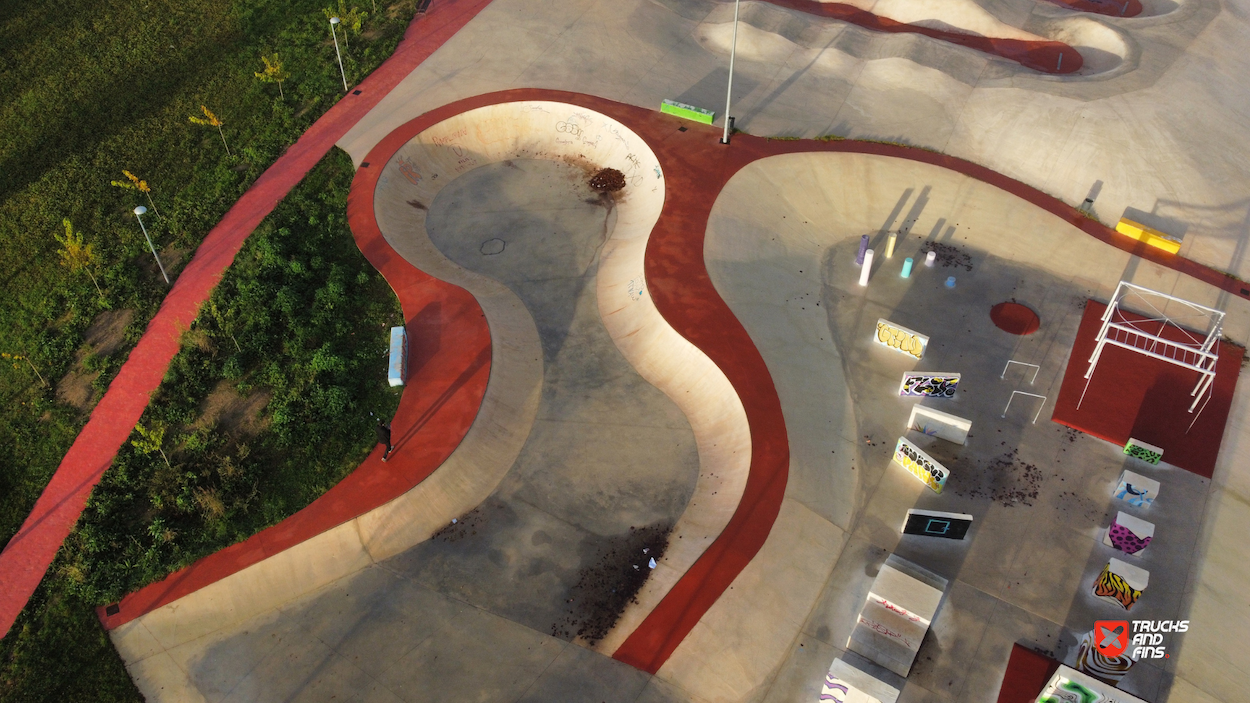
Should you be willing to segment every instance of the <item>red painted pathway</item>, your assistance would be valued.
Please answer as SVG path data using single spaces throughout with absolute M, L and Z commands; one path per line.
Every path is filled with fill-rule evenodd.
M 355 89 L 361 94 L 348 94 L 316 122 L 306 133 L 255 182 L 204 240 L 182 273 L 60 465 L 25 522 L 0 555 L 0 636 L 6 633 L 28 600 L 78 518 L 91 491 L 137 423 L 178 349 L 179 330 L 188 328 L 204 302 L 251 232 L 296 183 L 320 160 L 339 139 L 403 79 L 488 4 L 491 0 L 439 0 L 427 14 L 414 20 L 394 54 Z

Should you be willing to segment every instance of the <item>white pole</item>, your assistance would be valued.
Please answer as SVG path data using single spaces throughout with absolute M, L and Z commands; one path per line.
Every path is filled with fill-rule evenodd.
M 732 80 L 736 50 L 736 38 L 737 34 L 740 0 L 735 0 L 734 22 L 731 46 L 731 54 L 729 66 L 729 77 L 727 91 L 726 106 L 724 116 L 724 131 L 721 143 L 727 145 L 730 143 L 730 109 L 732 93 Z
M 142 221 L 141 215 L 146 213 L 147 209 L 143 206 L 139 206 L 134 209 L 134 213 L 138 220 L 146 240 L 162 274 L 166 283 L 169 284 L 170 282 L 157 253 Z
M 348 90 L 348 86 L 345 77 L 345 73 L 341 59 L 341 54 L 338 47 L 335 26 L 340 23 L 339 17 L 331 17 L 330 20 L 338 64 L 339 65 L 345 94 Z
M 864 262 L 862 266 L 858 283 L 862 288 L 868 285 L 872 265 L 874 257 L 874 249 L 868 249 L 865 253 Z

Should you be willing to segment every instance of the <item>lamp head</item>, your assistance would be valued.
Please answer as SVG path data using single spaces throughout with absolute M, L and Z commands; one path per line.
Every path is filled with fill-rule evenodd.
M 147 208 L 144 206 L 136 206 L 133 211 L 136 216 L 141 216 L 147 212 Z
M 332 25 L 336 25 L 340 23 L 340 19 L 337 17 L 331 17 L 329 21 Z

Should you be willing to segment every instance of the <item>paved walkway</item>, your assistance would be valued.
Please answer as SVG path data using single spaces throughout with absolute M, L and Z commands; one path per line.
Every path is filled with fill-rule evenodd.
M 206 237 L 177 281 L 62 462 L 25 522 L 0 555 L 0 633 L 6 633 L 30 597 L 77 520 L 91 492 L 138 421 L 179 347 L 179 330 L 188 328 L 221 276 L 256 226 L 353 125 L 371 110 L 394 87 L 479 12 L 491 0 L 439 0 L 427 14 L 415 20 L 391 58 L 324 115 L 256 181 Z

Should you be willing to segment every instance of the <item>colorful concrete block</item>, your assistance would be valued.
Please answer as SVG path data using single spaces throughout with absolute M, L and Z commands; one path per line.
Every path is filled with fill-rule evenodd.
M 1123 512 L 1117 512 L 1104 537 L 1103 543 L 1129 555 L 1136 555 L 1146 548 L 1150 543 L 1154 534 L 1155 526 L 1151 523 Z
M 894 461 L 898 463 L 937 493 L 941 494 L 950 472 L 946 468 L 904 437 L 899 437 L 893 457 Z
M 937 537 L 946 539 L 963 540 L 975 519 L 972 515 L 946 512 L 908 509 L 906 520 L 902 529 L 903 534 L 922 536 Z
M 928 342 L 928 337 L 920 334 L 884 319 L 878 319 L 874 339 L 880 344 L 913 357 L 918 360 L 922 358 Z
M 840 658 L 836 658 L 828 671 L 817 703 L 896 703 L 899 691 L 869 674 L 852 666 Z
M 391 327 L 388 372 L 388 382 L 390 386 L 402 386 L 406 381 L 408 354 L 408 341 L 405 327 L 401 326 Z
M 714 120 L 714 112 L 702 108 L 668 99 L 663 99 L 660 112 L 707 124 L 712 124 Z
M 948 399 L 954 397 L 961 377 L 959 373 L 929 372 L 905 372 L 900 385 L 899 395 L 903 397 L 923 397 Z
M 1148 703 L 1139 698 L 1121 691 L 1088 675 L 1061 664 L 1058 669 L 1037 697 L 1035 703 Z
M 1159 492 L 1160 486 L 1159 482 L 1140 475 L 1126 469 L 1122 474 L 1114 493 L 1115 497 L 1126 502 L 1133 507 L 1148 507 L 1152 505 Z
M 971 421 L 948 413 L 916 405 L 912 409 L 908 422 L 908 429 L 961 445 L 965 444 L 969 432 L 971 428 Z
M 1161 461 L 1164 450 L 1161 448 L 1130 437 L 1124 449 L 1124 454 L 1146 462 L 1153 465 L 1158 465 Z
M 872 586 L 847 645 L 848 649 L 902 676 L 907 676 L 925 635 L 935 615 L 948 582 L 943 578 L 892 554 L 881 568 Z
M 1097 645 L 1099 632 L 1091 631 L 1083 636 L 1079 643 L 1076 664 L 1076 670 L 1094 677 L 1101 681 L 1115 685 L 1124 677 L 1136 662 L 1125 653 L 1114 657 L 1110 657 L 1100 652 Z
M 1112 557 L 1094 581 L 1093 590 L 1094 595 L 1128 610 L 1132 608 L 1149 584 L 1149 572 L 1145 570 Z
M 1125 218 L 1121 218 L 1116 227 L 1117 232 L 1173 254 L 1179 253 L 1182 243 L 1181 239 Z

